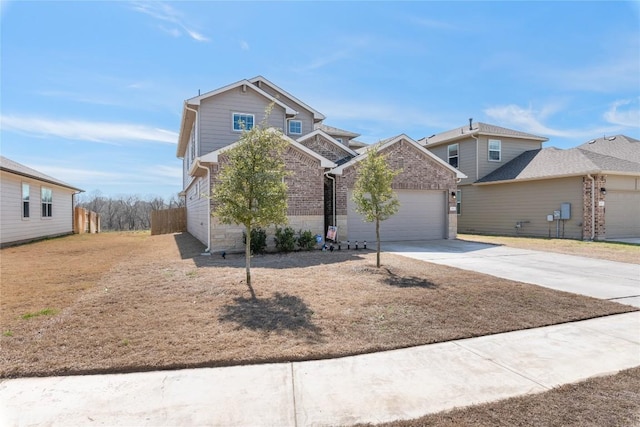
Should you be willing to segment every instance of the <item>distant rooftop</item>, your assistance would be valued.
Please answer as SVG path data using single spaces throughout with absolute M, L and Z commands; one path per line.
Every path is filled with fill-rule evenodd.
M 3 156 L 0 156 L 0 170 L 10 172 L 22 176 L 32 178 L 78 191 L 83 192 L 83 190 L 33 169 L 7 158 Z
M 469 124 L 457 128 L 420 139 L 418 142 L 423 145 L 431 146 L 467 137 L 470 135 L 482 135 L 528 139 L 536 140 L 544 142 L 548 140 L 548 138 L 520 131 L 480 122 L 475 122 L 470 128 Z

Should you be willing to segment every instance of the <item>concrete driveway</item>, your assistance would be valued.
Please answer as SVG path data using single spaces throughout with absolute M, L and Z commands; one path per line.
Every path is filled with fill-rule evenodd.
M 609 261 L 555 253 L 520 249 L 459 240 L 439 240 L 415 242 L 388 242 L 382 244 L 382 250 L 425 261 L 483 273 L 512 280 L 534 284 L 558 290 L 581 294 L 601 299 L 606 299 L 640 307 L 640 265 Z

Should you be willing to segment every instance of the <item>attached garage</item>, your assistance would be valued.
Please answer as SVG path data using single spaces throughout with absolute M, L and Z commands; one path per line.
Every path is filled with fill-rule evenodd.
M 396 191 L 400 205 L 398 212 L 390 218 L 380 223 L 380 241 L 385 242 L 393 241 L 445 239 L 447 235 L 447 199 L 445 191 L 403 190 Z M 356 212 L 355 205 L 351 197 L 353 192 L 349 190 L 349 196 L 347 200 L 348 211 L 347 216 L 347 239 L 351 241 L 363 241 L 376 242 L 375 222 L 364 222 L 362 216 Z
M 609 190 L 606 195 L 605 215 L 606 235 L 607 239 L 640 237 L 640 192 L 636 191 L 615 191 Z

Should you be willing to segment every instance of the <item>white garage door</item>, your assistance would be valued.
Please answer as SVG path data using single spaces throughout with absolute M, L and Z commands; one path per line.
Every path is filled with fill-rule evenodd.
M 608 191 L 606 195 L 605 215 L 606 239 L 619 238 L 623 238 L 640 237 L 640 192 L 634 191 Z
M 380 227 L 381 241 L 433 240 L 445 238 L 446 219 L 445 192 L 441 191 L 396 190 L 400 205 L 398 213 L 386 220 L 381 222 Z M 356 212 L 351 191 L 348 193 L 348 218 L 347 222 L 348 232 L 347 240 L 353 241 L 362 241 L 375 242 L 375 223 L 364 222 L 361 215 Z

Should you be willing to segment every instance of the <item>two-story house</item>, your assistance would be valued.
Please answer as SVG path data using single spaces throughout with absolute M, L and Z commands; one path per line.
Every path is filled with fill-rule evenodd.
M 288 187 L 288 225 L 297 230 L 308 230 L 324 237 L 329 226 L 338 226 L 338 241 L 368 240 L 373 243 L 375 237 L 373 225 L 365 222 L 356 211 L 350 196 L 360 161 L 367 153 L 358 154 L 349 145 L 361 146 L 354 140 L 359 134 L 324 125 L 325 116 L 302 101 L 263 77 L 259 76 L 251 79 L 245 79 L 189 99 L 184 102 L 176 156 L 183 159 L 183 193 L 186 203 L 188 232 L 205 244 L 210 252 L 242 250 L 242 228 L 221 224 L 213 214 L 215 203 L 209 196 L 218 179 L 218 174 L 226 160 L 224 152 L 239 140 L 244 129 L 250 129 L 264 120 L 267 107 L 272 104 L 267 126 L 281 130 L 288 143 L 285 160 L 289 174 L 285 179 Z M 465 176 L 404 134 L 386 141 L 377 148 L 388 154 L 392 166 L 403 169 L 394 182 L 401 204 L 400 212 L 385 224 L 381 240 L 430 239 L 454 238 L 456 234 L 455 194 L 457 180 Z
M 489 234 L 553 237 L 598 240 L 632 237 L 640 237 L 640 142 L 622 135 L 595 139 L 572 149 L 541 148 L 547 138 L 483 123 L 474 123 L 470 120 L 468 125 L 422 139 L 418 141 L 435 154 L 467 175 L 459 184 L 456 196 L 459 232 Z

